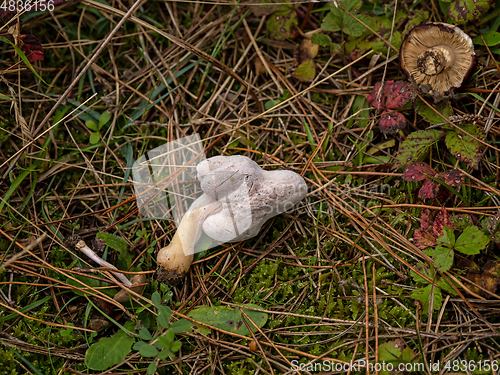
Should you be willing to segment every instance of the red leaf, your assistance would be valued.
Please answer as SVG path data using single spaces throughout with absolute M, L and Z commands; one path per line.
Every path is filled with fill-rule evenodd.
M 430 246 L 435 246 L 437 243 L 436 238 L 429 232 L 425 230 L 421 229 L 417 229 L 414 231 L 414 235 L 413 239 L 416 246 L 420 249 L 424 249 Z
M 385 108 L 390 109 L 395 109 L 403 106 L 410 100 L 411 96 L 411 92 L 410 92 L 406 81 L 387 81 L 385 85 L 385 92 L 387 96 Z
M 377 82 L 374 87 L 372 94 L 369 95 L 367 99 L 370 104 L 377 109 L 395 109 L 403 106 L 410 100 L 412 93 L 410 92 L 406 81 L 396 81 L 390 80 L 385 82 L 383 89 L 380 82 Z
M 33 62 L 39 60 L 43 60 L 43 50 L 42 46 L 40 42 L 37 38 L 30 34 L 25 35 L 21 34 L 20 25 L 19 21 L 8 28 L 7 32 L 8 33 L 4 35 L 11 40 L 12 40 L 15 45 L 22 50 L 30 62 Z
M 429 229 L 432 224 L 432 221 L 430 217 L 430 210 L 428 209 L 423 209 L 421 213 L 420 224 L 421 228 L 424 230 L 425 230 Z
M 402 178 L 408 181 L 420 181 L 426 179 L 429 175 L 433 177 L 436 173 L 435 170 L 426 163 L 422 162 L 411 162 L 405 169 Z
M 423 200 L 426 199 L 434 198 L 436 196 L 438 189 L 440 185 L 436 183 L 432 180 L 431 179 L 427 179 L 422 186 L 419 191 L 419 198 Z
M 448 211 L 447 212 L 443 206 L 440 212 L 436 217 L 433 226 L 433 233 L 436 238 L 439 237 L 442 233 L 444 225 L 449 227 L 454 228 L 449 214 Z
M 421 229 L 415 229 L 413 239 L 416 246 L 421 249 L 424 249 L 430 246 L 435 246 L 437 243 L 437 238 L 442 234 L 444 225 L 453 228 L 453 225 L 451 221 L 451 217 L 443 206 L 440 213 L 436 215 L 434 222 L 432 223 L 430 210 L 426 209 L 422 210 L 420 221 Z M 429 178 L 426 182 L 430 181 L 433 182 Z
M 21 48 L 27 57 L 30 62 L 34 62 L 35 61 L 44 59 L 42 46 L 39 40 L 29 33 L 28 35 L 21 35 L 20 37 L 22 44 Z
M 398 112 L 393 112 L 383 111 L 380 121 L 380 132 L 388 134 L 393 134 L 397 133 L 399 129 L 403 129 L 406 125 L 406 121 L 404 115 Z
M 380 122 L 380 129 L 382 133 L 393 134 L 406 126 L 405 116 L 398 112 L 392 112 L 388 110 L 399 108 L 408 102 L 411 97 L 412 93 L 410 92 L 406 81 L 396 81 L 390 80 L 385 82 L 383 87 L 379 81 L 375 85 L 372 93 L 367 98 L 368 102 L 377 109 L 384 110 Z
M 460 171 L 456 169 L 453 169 L 448 171 L 437 173 L 435 177 L 440 180 L 451 186 L 455 187 L 459 187 L 463 184 L 465 177 Z

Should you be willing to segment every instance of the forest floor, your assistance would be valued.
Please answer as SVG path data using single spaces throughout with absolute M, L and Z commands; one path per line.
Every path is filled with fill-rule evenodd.
M 15 15 L 3 6 L 0 16 L 2 31 L 0 123 L 0 374 L 213 374 L 404 373 L 498 374 L 500 366 L 500 294 L 499 160 L 500 48 L 500 3 L 466 0 L 429 1 L 347 0 L 335 2 L 239 3 L 224 1 L 55 1 L 39 2 L 36 9 Z M 200 157 L 244 155 L 266 170 L 289 170 L 303 177 L 308 193 L 295 207 L 269 220 L 255 237 L 240 242 L 224 243 L 197 254 L 184 280 L 172 287 L 156 280 L 156 253 L 170 242 L 178 225 L 164 210 L 148 210 L 148 194 L 139 192 L 133 164 L 147 153 L 178 139 L 195 136 Z M 472 75 L 460 89 L 432 99 L 406 79 L 397 56 L 406 37 L 415 26 L 427 22 L 456 23 L 472 40 L 478 65 L 469 54 Z M 124 303 L 113 299 L 123 282 L 78 251 L 75 240 L 82 240 L 127 277 L 142 275 L 140 286 Z M 162 188 L 180 198 L 178 181 Z

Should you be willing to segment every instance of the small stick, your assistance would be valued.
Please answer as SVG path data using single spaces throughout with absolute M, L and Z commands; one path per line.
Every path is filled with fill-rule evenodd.
M 115 266 L 104 260 L 96 254 L 93 250 L 89 248 L 83 240 L 79 240 L 75 246 L 75 248 L 82 252 L 88 257 L 103 267 L 106 267 L 111 269 L 118 270 Z M 110 271 L 113 275 L 117 277 L 123 284 L 129 287 L 132 286 L 132 281 L 128 280 L 126 276 L 120 273 L 116 272 Z

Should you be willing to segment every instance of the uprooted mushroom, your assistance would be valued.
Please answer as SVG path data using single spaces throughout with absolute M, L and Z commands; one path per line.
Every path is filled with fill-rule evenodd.
M 161 282 L 176 284 L 183 279 L 193 260 L 196 244 L 203 232 L 218 243 L 237 242 L 256 236 L 264 223 L 269 219 L 290 209 L 305 196 L 307 189 L 304 179 L 296 173 L 284 170 L 268 171 L 261 169 L 259 165 L 246 156 L 217 156 L 203 161 L 197 165 L 198 180 L 204 193 L 193 203 L 183 217 L 170 244 L 159 251 L 157 258 L 157 277 Z

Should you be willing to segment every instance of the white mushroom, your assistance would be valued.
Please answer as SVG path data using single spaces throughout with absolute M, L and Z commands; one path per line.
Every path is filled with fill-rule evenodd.
M 304 197 L 307 191 L 306 183 L 300 175 L 290 171 L 263 171 L 256 162 L 244 156 L 217 156 L 201 162 L 197 167 L 198 177 L 203 193 L 191 206 L 183 218 L 174 237 L 169 245 L 159 251 L 157 276 L 160 281 L 173 284 L 182 280 L 189 268 L 193 258 L 194 249 L 202 230 L 210 237 L 219 243 L 236 242 L 248 239 L 256 235 L 267 220 L 290 209 Z

